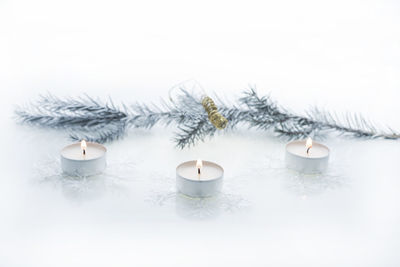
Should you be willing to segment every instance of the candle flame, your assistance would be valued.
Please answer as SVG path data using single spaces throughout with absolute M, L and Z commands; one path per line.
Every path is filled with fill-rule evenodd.
M 200 175 L 202 166 L 203 166 L 202 160 L 200 159 L 198 159 L 196 163 L 196 167 L 198 171 L 199 176 Z
M 81 143 L 82 154 L 85 155 L 86 155 L 86 151 L 87 145 L 85 140 L 82 140 Z
M 306 141 L 306 143 L 307 155 L 308 155 L 310 150 L 312 146 L 312 140 L 309 136 Z

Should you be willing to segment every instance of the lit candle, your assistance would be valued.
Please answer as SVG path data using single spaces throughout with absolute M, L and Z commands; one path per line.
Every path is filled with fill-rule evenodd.
M 198 178 L 200 179 L 201 171 L 202 165 L 203 167 L 202 160 L 198 159 L 196 163 L 196 166 L 198 174 Z
M 96 143 L 87 142 L 84 140 L 80 141 L 82 142 L 69 145 L 63 148 L 61 152 L 61 165 L 63 172 L 69 175 L 74 176 L 88 176 L 98 174 L 102 172 L 106 167 L 106 149 L 103 145 Z
M 86 152 L 87 144 L 85 140 L 82 140 L 81 143 L 81 147 L 83 156 L 87 155 L 86 154 Z
M 287 167 L 304 173 L 318 173 L 322 172 L 326 170 L 328 165 L 330 150 L 329 152 L 329 148 L 322 144 L 318 143 L 314 141 L 310 137 L 306 140 L 299 140 L 291 142 L 286 145 L 286 159 L 285 157 Z
M 221 190 L 224 171 L 222 167 L 215 163 L 207 161 L 197 160 L 198 161 L 192 160 L 194 161 L 188 161 L 181 164 L 176 168 L 176 183 L 178 191 L 186 195 L 193 197 L 208 197 L 212 196 L 216 194 Z

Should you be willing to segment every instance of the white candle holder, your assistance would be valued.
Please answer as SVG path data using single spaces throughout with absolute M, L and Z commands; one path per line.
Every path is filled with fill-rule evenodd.
M 223 176 L 224 172 L 223 168 L 219 165 L 215 163 L 207 161 L 203 161 L 200 175 L 198 172 L 198 168 L 196 166 L 196 161 L 194 160 L 192 161 L 188 161 L 181 164 L 176 168 L 176 182 L 177 190 L 181 193 L 191 197 L 208 197 L 216 195 L 222 189 L 223 181 Z
M 329 160 L 329 156 L 330 152 L 328 147 L 322 144 L 315 142 L 312 143 L 312 147 L 309 149 L 309 153 L 307 153 L 306 140 L 298 140 L 290 142 L 286 146 L 286 153 L 285 157 L 286 165 L 289 168 L 306 174 L 321 173 L 327 169 Z
M 99 174 L 106 168 L 106 149 L 102 144 L 88 142 L 85 150 L 85 154 L 82 153 L 81 143 L 77 143 L 69 145 L 63 148 L 61 152 L 61 166 L 64 173 L 71 176 L 90 176 L 94 175 Z

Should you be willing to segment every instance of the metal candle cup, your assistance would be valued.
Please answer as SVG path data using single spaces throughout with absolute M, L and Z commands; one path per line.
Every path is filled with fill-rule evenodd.
M 315 173 L 319 173 L 323 172 L 327 169 L 329 160 L 329 156 L 330 152 L 328 147 L 322 144 L 313 141 L 311 146 L 306 145 L 308 142 L 305 140 L 299 140 L 290 142 L 286 146 L 286 154 L 285 156 L 286 166 L 291 169 L 304 173 L 310 174 Z
M 63 148 L 61 152 L 61 166 L 64 173 L 71 176 L 89 176 L 99 174 L 106 168 L 106 149 L 103 145 L 96 143 L 86 142 L 82 141 L 81 143 L 77 143 L 69 145 Z
M 192 160 L 194 161 L 188 161 L 181 164 L 176 168 L 176 184 L 178 191 L 188 196 L 193 197 L 209 197 L 217 194 L 221 190 L 223 182 L 223 176 L 224 172 L 223 168 L 219 165 L 215 163 L 207 161 L 202 161 L 202 165 L 199 169 L 198 161 Z

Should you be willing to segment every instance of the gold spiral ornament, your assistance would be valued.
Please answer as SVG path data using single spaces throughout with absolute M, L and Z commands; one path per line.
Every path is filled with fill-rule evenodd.
M 227 126 L 228 122 L 228 120 L 220 113 L 218 111 L 217 107 L 214 102 L 210 97 L 207 96 L 202 99 L 202 104 L 205 110 L 208 114 L 208 117 L 211 123 L 218 129 L 223 129 Z

